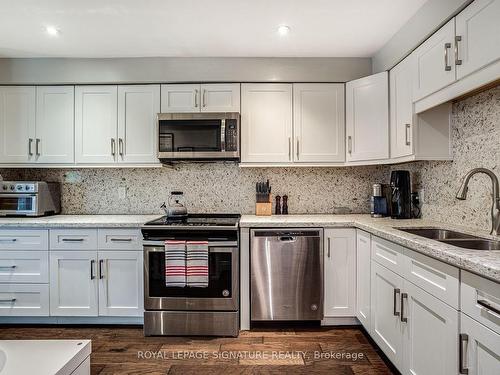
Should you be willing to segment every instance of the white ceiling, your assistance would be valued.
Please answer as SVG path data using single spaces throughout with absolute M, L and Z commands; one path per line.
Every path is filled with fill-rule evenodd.
M 118 57 L 161 56 L 234 56 L 279 57 L 283 56 L 326 57 L 369 57 L 382 47 L 427 0 L 176 0 L 0 0 L 0 57 Z M 291 26 L 291 32 L 286 37 L 278 36 L 277 28 L 281 23 Z M 50 24 L 60 29 L 60 36 L 50 37 L 44 28 Z

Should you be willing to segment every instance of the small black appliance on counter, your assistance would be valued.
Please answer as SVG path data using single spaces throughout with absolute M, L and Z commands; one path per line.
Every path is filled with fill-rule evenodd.
M 411 184 L 409 171 L 399 170 L 391 172 L 390 188 L 391 186 L 391 217 L 395 219 L 408 219 L 412 218 L 411 199 Z

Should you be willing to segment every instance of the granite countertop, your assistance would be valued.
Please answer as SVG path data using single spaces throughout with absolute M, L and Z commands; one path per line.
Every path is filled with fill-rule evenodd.
M 372 234 L 460 268 L 500 282 L 500 251 L 467 250 L 416 235 L 404 232 L 394 228 L 411 227 L 437 227 L 461 232 L 487 238 L 496 239 L 486 231 L 482 231 L 445 223 L 422 219 L 404 220 L 396 220 L 388 218 L 372 218 L 368 215 L 278 215 L 267 217 L 261 217 L 253 215 L 242 215 L 240 222 L 240 227 L 338 227 L 354 227 L 368 232 Z
M 4 217 L 0 218 L 0 229 L 5 228 L 94 228 L 139 228 L 145 223 L 162 216 L 160 213 L 156 215 L 59 215 L 35 218 L 21 217 Z

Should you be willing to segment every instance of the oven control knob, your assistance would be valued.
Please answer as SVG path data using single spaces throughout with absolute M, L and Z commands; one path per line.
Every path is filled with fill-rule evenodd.
M 10 185 L 10 190 L 14 191 L 12 190 L 14 190 L 14 185 Z
M 3 190 L 7 190 L 8 189 L 7 185 L 3 185 L 2 188 Z
M 21 185 L 17 185 L 16 189 L 17 187 L 17 191 L 18 189 L 19 191 L 23 189 L 23 186 Z
M 315 311 L 319 308 L 318 307 L 316 304 L 312 304 L 310 308 L 311 308 L 311 310 Z
M 230 293 L 229 292 L 227 289 L 222 291 L 222 295 L 225 297 L 228 297 Z

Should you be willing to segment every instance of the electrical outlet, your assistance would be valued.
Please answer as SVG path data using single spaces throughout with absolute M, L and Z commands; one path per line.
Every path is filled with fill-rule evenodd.
M 120 186 L 118 189 L 118 193 L 119 199 L 126 199 L 127 195 L 127 188 L 124 186 Z
M 425 189 L 421 188 L 418 192 L 420 203 L 421 205 L 425 203 Z

